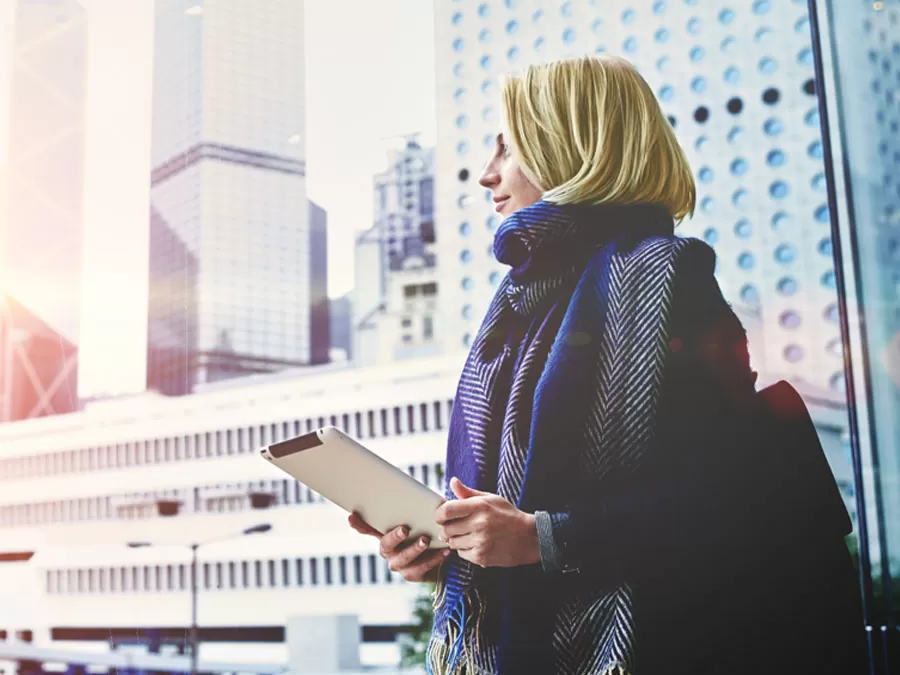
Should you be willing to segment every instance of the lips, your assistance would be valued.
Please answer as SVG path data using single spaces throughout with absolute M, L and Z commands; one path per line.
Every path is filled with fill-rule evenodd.
M 494 198 L 495 204 L 495 210 L 499 212 L 508 201 L 509 200 L 508 196 L 503 198 Z

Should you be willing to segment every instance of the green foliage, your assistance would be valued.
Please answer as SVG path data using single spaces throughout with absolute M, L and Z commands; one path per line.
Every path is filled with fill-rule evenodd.
M 435 590 L 435 584 L 424 584 L 422 592 L 416 600 L 414 607 L 412 628 L 409 633 L 405 635 L 401 647 L 402 663 L 404 667 L 419 666 L 425 666 L 427 648 L 431 635 L 434 617 L 433 606 L 433 594 Z

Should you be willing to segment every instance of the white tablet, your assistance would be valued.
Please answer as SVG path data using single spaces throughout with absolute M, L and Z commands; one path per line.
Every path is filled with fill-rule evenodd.
M 445 500 L 442 496 L 371 451 L 332 425 L 307 434 L 264 447 L 260 451 L 262 456 L 283 471 L 348 512 L 357 512 L 367 522 L 383 534 L 403 524 L 410 528 L 410 538 L 426 534 L 431 540 L 430 548 L 446 548 L 446 544 L 439 539 L 439 527 L 434 521 L 434 511 Z

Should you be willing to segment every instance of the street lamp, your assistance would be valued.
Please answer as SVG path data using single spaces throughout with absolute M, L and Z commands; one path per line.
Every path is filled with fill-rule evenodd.
M 197 617 L 198 595 L 198 583 L 197 576 L 198 558 L 197 553 L 199 548 L 209 544 L 238 538 L 244 536 L 268 532 L 272 528 L 271 524 L 262 523 L 245 529 L 241 532 L 205 540 L 201 542 L 195 542 L 187 545 L 191 551 L 190 585 L 191 597 L 191 623 L 189 637 L 191 665 L 190 670 L 191 675 L 197 675 L 198 671 L 199 630 Z M 141 541 L 127 542 L 128 548 L 141 548 L 153 546 L 152 542 Z

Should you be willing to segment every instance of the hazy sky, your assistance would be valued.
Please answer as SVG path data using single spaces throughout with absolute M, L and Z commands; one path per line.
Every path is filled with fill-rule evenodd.
M 144 385 L 147 281 L 147 217 L 149 206 L 149 159 L 153 28 L 152 0 L 82 0 L 88 14 L 88 90 L 85 222 L 86 226 L 84 296 L 81 335 L 80 394 L 140 391 Z M 435 129 L 432 3 L 428 0 L 304 0 L 306 10 L 307 138 L 308 196 L 327 210 L 329 219 L 329 292 L 336 297 L 352 288 L 353 234 L 367 226 L 371 217 L 372 174 L 385 164 L 386 137 L 420 131 L 424 144 L 434 143 Z M 11 0 L 0 0 L 0 145 L 0 163 L 4 159 L 7 112 Z

